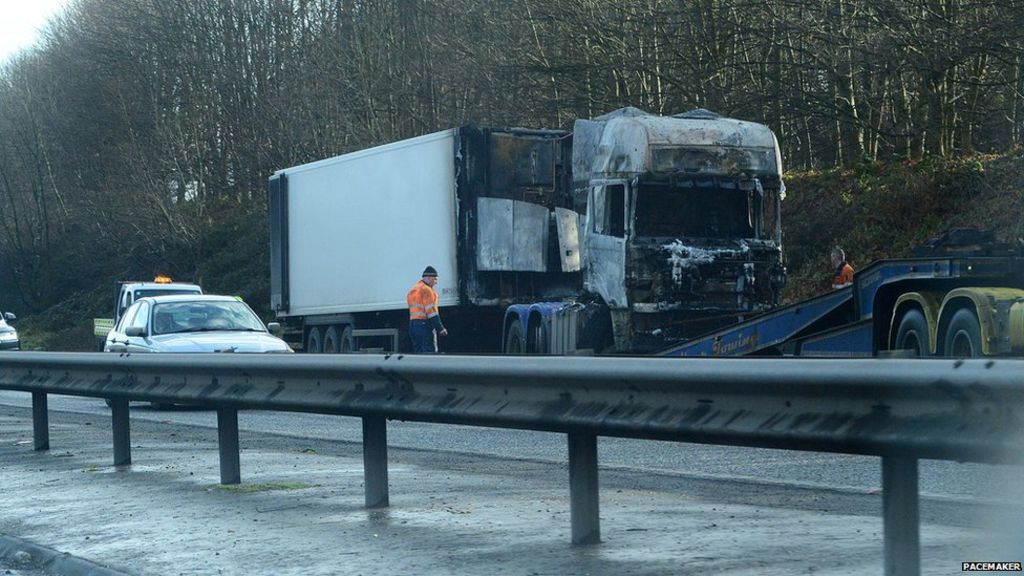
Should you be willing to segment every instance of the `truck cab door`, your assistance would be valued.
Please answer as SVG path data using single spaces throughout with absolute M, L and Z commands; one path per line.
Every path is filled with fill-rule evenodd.
M 625 283 L 626 241 L 629 232 L 629 218 L 630 208 L 629 195 L 630 187 L 626 180 L 608 180 L 594 183 L 589 192 L 583 255 L 585 260 L 584 285 L 587 290 L 600 295 L 611 309 L 628 308 Z
M 122 286 L 119 294 L 115 312 L 114 322 L 117 323 L 120 319 L 127 311 L 127 310 L 133 303 L 132 294 L 131 290 L 127 290 Z

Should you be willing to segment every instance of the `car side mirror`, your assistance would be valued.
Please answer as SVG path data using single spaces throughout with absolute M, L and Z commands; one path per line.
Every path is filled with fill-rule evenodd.
M 280 323 L 276 322 L 271 322 L 267 324 L 267 328 L 272 335 L 279 338 L 283 336 L 284 331 Z
M 125 329 L 126 336 L 131 337 L 146 337 L 146 328 L 139 326 L 132 326 Z
M 16 315 L 10 312 L 4 312 L 3 315 L 4 320 L 10 323 L 15 321 L 17 319 Z

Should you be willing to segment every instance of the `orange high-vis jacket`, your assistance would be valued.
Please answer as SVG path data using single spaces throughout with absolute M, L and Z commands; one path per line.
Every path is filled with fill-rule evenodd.
M 848 263 L 844 262 L 837 268 L 834 278 L 832 280 L 832 289 L 839 289 L 853 284 L 854 270 Z
M 443 329 L 440 320 L 438 309 L 438 295 L 432 288 L 421 280 L 417 282 L 407 294 L 407 302 L 409 309 L 410 317 L 410 321 L 428 321 L 437 330 Z

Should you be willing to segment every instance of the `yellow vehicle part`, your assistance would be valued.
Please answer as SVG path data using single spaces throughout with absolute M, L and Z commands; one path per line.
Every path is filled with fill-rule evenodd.
M 928 348 L 930 353 L 934 354 L 937 347 L 938 320 L 943 298 L 943 293 L 921 291 L 904 293 L 897 300 L 894 306 L 889 331 L 889 348 L 892 349 L 895 344 L 899 323 L 908 309 L 913 308 L 921 309 L 927 322 L 929 335 L 928 340 Z
M 1021 305 L 1024 300 L 1024 290 L 1013 288 L 991 287 L 965 287 L 955 289 L 946 294 L 939 315 L 939 329 L 943 328 L 955 311 L 965 307 L 973 308 L 980 323 L 982 352 L 985 355 L 995 355 L 998 349 L 999 328 L 998 305 L 1004 302 L 1015 302 L 1010 308 L 1008 332 L 1012 348 L 1016 353 L 1024 348 L 1024 310 Z M 1013 322 L 1016 308 L 1017 324 Z M 936 338 L 944 337 L 944 334 L 937 333 Z M 1013 344 L 1013 339 L 1017 339 L 1017 345 Z
M 1015 355 L 1024 354 L 1024 300 L 1011 304 L 1009 316 L 1009 339 L 1011 350 Z

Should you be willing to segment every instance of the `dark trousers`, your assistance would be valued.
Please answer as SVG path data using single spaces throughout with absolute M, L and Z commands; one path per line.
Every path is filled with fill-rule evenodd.
M 436 354 L 437 350 L 435 346 L 434 332 L 431 326 L 425 321 L 414 320 L 410 321 L 409 330 L 410 339 L 412 343 L 413 354 Z

